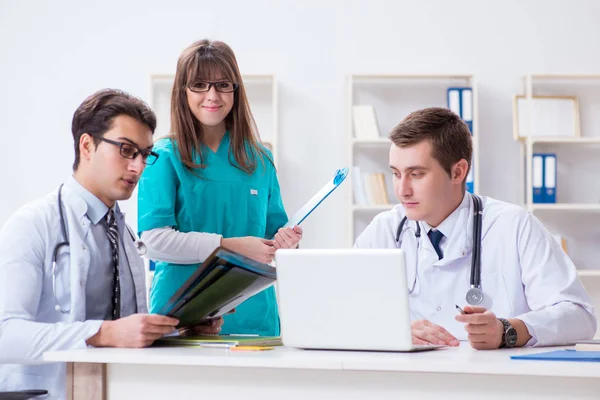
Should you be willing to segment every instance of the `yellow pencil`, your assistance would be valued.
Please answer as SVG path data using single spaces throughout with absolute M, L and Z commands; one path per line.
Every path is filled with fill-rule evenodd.
M 262 346 L 236 346 L 229 349 L 232 351 L 259 351 L 270 350 L 274 349 L 274 347 Z

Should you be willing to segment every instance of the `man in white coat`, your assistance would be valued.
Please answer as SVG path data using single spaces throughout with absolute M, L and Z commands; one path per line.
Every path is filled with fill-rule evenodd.
M 355 241 L 355 248 L 401 248 L 405 251 L 413 338 L 415 344 L 444 344 L 454 346 L 467 339 L 475 349 L 558 344 L 593 338 L 597 323 L 589 297 L 582 286 L 573 263 L 539 220 L 521 207 L 486 197 L 481 198 L 483 207 L 480 249 L 480 274 L 471 274 L 473 253 L 477 245 L 474 241 L 474 210 L 476 198 L 466 191 L 466 180 L 471 166 L 472 146 L 469 128 L 457 115 L 444 108 L 428 108 L 411 113 L 391 131 L 389 161 L 396 195 L 401 204 L 377 216 Z M 483 295 L 479 303 L 472 297 L 467 300 L 466 293 L 474 287 L 480 288 Z M 398 231 L 403 217 L 407 218 L 402 231 Z M 417 223 L 423 235 L 418 237 Z M 464 308 L 464 315 L 456 306 Z
M 146 293 L 143 262 L 137 253 L 133 234 L 125 222 L 117 201 L 130 198 L 146 164 L 150 164 L 158 157 L 152 150 L 156 117 L 144 102 L 124 92 L 107 89 L 91 95 L 76 110 L 72 123 L 75 153 L 74 173 L 58 188 L 50 194 L 21 208 L 5 223 L 0 232 L 0 392 L 33 389 L 49 390 L 50 398 L 65 399 L 66 365 L 58 363 L 42 364 L 42 356 L 45 351 L 83 348 L 87 346 L 134 347 L 147 347 L 163 335 L 173 331 L 179 321 L 165 316 L 147 314 Z M 206 333 L 218 333 L 222 319 L 198 329 Z

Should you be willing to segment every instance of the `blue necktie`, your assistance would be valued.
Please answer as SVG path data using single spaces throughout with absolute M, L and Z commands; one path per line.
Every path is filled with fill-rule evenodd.
M 440 260 L 443 258 L 443 254 L 441 249 L 439 245 L 441 240 L 444 236 L 442 232 L 435 230 L 431 229 L 428 233 L 428 236 Z

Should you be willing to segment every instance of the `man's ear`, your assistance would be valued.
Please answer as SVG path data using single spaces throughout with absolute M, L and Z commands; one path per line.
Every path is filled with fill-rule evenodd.
M 451 177 L 454 182 L 462 184 L 462 183 L 465 179 L 468 173 L 468 169 L 469 167 L 468 162 L 464 159 L 462 159 L 453 165 L 452 170 L 452 172 Z
M 95 147 L 93 138 L 90 134 L 84 133 L 80 136 L 79 144 L 80 160 L 88 160 L 91 158 L 91 154 L 95 151 Z

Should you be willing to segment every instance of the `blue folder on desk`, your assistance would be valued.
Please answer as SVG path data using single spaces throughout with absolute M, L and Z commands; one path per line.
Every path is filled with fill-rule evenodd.
M 558 361 L 585 362 L 600 362 L 600 351 L 586 351 L 564 350 L 556 350 L 554 351 L 523 355 L 511 356 L 511 359 L 520 360 L 535 360 Z

